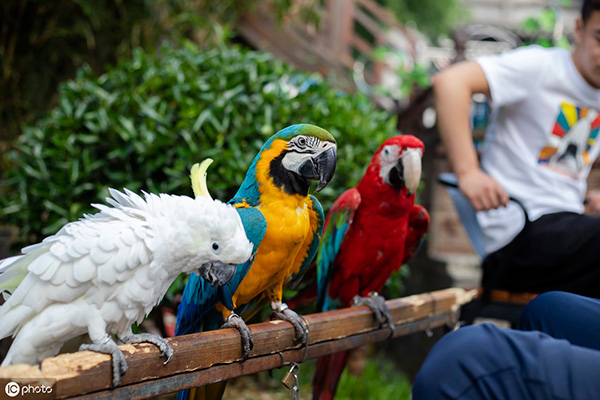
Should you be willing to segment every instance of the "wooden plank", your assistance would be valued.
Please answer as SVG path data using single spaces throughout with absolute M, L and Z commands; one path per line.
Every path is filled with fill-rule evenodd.
M 380 26 L 378 22 L 360 8 L 356 8 L 354 12 L 354 16 L 356 21 L 360 24 L 375 37 L 378 37 L 386 34 L 385 30 Z M 384 28 L 389 30 L 389 27 Z
M 373 50 L 373 46 L 368 42 L 359 36 L 358 35 L 354 35 L 351 39 L 350 43 L 354 47 L 362 54 L 368 57 L 370 57 Z
M 372 48 L 376 45 L 386 44 L 389 40 L 387 31 L 391 29 L 404 34 L 408 42 L 413 43 L 406 30 L 395 20 L 393 16 L 373 0 L 326 0 L 320 27 L 316 30 L 312 27 L 308 28 L 295 20 L 293 15 L 286 16 L 283 24 L 279 23 L 269 10 L 268 2 L 256 7 L 244 15 L 236 26 L 236 30 L 250 43 L 263 51 L 271 52 L 279 58 L 291 63 L 300 69 L 318 72 L 326 76 L 335 76 L 338 83 L 347 90 L 355 90 L 352 78 L 352 71 L 355 63 L 353 49 L 357 50 L 368 58 L 372 57 Z M 373 34 L 375 45 L 369 43 L 354 32 L 355 21 Z M 377 83 L 381 68 L 380 63 L 374 60 L 374 73 L 369 82 Z
M 440 184 L 437 181 L 432 184 L 432 203 L 430 208 L 431 218 L 430 237 L 428 251 L 430 257 L 449 262 L 457 259 L 464 258 L 473 260 L 479 258 L 474 250 L 463 225 L 451 199 L 447 192 L 445 187 Z M 439 173 L 450 171 L 450 167 L 444 153 L 436 156 L 433 167 L 436 178 Z
M 329 0 L 327 5 L 328 13 L 324 22 L 324 26 L 329 38 L 328 45 L 334 58 L 341 60 L 350 54 L 349 39 L 352 34 L 353 30 L 354 3 L 346 0 Z
M 208 382 L 226 378 L 213 370 L 214 366 L 226 364 L 230 366 L 233 375 L 253 370 L 250 361 L 257 357 L 288 351 L 308 351 L 314 345 L 338 339 L 349 338 L 379 330 L 372 313 L 366 306 L 360 306 L 322 313 L 313 314 L 305 316 L 309 327 L 309 348 L 301 350 L 294 340 L 295 333 L 291 324 L 284 321 L 273 321 L 250 325 L 255 344 L 248 360 L 242 364 L 238 363 L 242 358 L 239 334 L 233 328 L 167 339 L 175 351 L 173 360 L 165 366 L 157 348 L 151 344 L 120 345 L 130 369 L 123 377 L 121 386 L 141 384 L 154 379 L 172 377 L 179 374 L 202 370 L 202 378 L 192 378 L 191 387 L 200 379 Z M 0 379 L 23 378 L 46 378 L 57 379 L 53 386 L 55 398 L 66 398 L 104 390 L 111 390 L 111 361 L 108 355 L 86 351 L 61 355 L 42 361 L 41 367 L 20 365 L 0 368 Z M 405 329 L 401 325 L 457 311 L 460 305 L 470 301 L 476 292 L 455 288 L 387 301 L 399 334 Z M 161 393 L 172 391 L 174 386 L 170 382 Z M 331 345 L 335 352 L 336 345 Z
M 302 349 L 288 350 L 279 353 L 250 358 L 245 362 L 214 366 L 208 371 L 204 370 L 185 373 L 117 388 L 110 390 L 72 398 L 79 400 L 106 399 L 142 399 L 217 382 L 280 367 L 292 362 L 300 363 L 307 360 L 345 350 L 353 349 L 361 346 L 389 339 L 390 333 L 389 329 L 385 328 L 333 341 L 324 342 L 308 346 L 306 350 Z M 447 313 L 404 324 L 396 328 L 394 337 L 397 337 L 446 325 L 451 327 L 456 321 L 456 315 L 452 313 Z
M 362 6 L 365 10 L 376 18 L 383 22 L 389 28 L 399 30 L 405 33 L 407 32 L 403 25 L 400 24 L 393 15 L 375 1 L 371 0 L 354 0 L 355 4 Z

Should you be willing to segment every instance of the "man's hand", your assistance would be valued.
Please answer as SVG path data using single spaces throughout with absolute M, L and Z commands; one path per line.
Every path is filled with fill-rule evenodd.
M 586 195 L 586 209 L 587 213 L 591 214 L 596 215 L 600 214 L 600 190 L 590 190 Z
M 509 196 L 497 181 L 481 170 L 479 169 L 457 176 L 459 188 L 477 211 L 485 211 L 497 208 L 501 206 L 506 206 L 509 200 Z M 598 195 L 598 205 L 600 208 L 600 192 Z

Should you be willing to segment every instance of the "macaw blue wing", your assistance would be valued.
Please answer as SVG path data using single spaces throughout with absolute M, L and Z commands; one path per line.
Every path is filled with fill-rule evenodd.
M 317 288 L 318 292 L 317 305 L 318 310 L 325 311 L 329 309 L 331 300 L 327 294 L 333 270 L 334 261 L 339 251 L 343 241 L 353 221 L 355 213 L 359 206 L 361 201 L 361 195 L 355 187 L 346 191 L 336 200 L 328 214 L 326 221 L 324 231 L 318 247 L 318 251 L 316 259 L 317 277 Z
M 190 276 L 183 293 L 181 302 L 178 308 L 177 319 L 175 334 L 180 335 L 195 333 L 205 330 L 210 330 L 218 328 L 213 323 L 203 328 L 203 321 L 206 314 L 214 308 L 219 301 L 229 310 L 233 310 L 232 298 L 240 283 L 246 275 L 254 260 L 257 249 L 266 232 L 266 220 L 260 211 L 254 208 L 238 208 L 237 211 L 241 218 L 247 237 L 253 245 L 252 255 L 248 261 L 242 264 L 238 264 L 233 278 L 225 285 L 219 288 L 214 288 L 201 277 L 194 274 Z
M 211 285 L 198 275 L 192 274 L 189 278 L 187 283 L 184 289 L 181 302 L 178 308 L 175 332 L 176 336 L 200 332 L 202 328 L 203 317 L 209 310 L 215 306 L 218 301 L 217 288 L 212 287 Z
M 258 209 L 250 207 L 245 208 L 236 208 L 240 216 L 247 236 L 249 240 L 253 245 L 253 250 L 252 255 L 247 262 L 237 266 L 235 275 L 227 284 L 220 288 L 219 295 L 219 301 L 229 310 L 234 310 L 234 306 L 232 300 L 234 294 L 249 270 L 254 261 L 257 250 L 266 232 L 267 224 L 265 217 Z

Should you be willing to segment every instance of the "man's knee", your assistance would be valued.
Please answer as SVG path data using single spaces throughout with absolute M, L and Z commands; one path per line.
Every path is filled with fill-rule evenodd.
M 569 301 L 573 294 L 559 291 L 552 291 L 550 292 L 542 293 L 530 301 L 521 312 L 518 323 L 517 329 L 524 330 L 537 330 L 544 331 L 545 321 L 548 317 L 552 315 L 553 310 L 557 310 L 559 306 L 564 304 Z
M 414 400 L 437 398 L 456 395 L 462 390 L 468 387 L 470 381 L 479 374 L 480 366 L 479 360 L 494 357 L 495 348 L 493 331 L 497 329 L 489 324 L 481 324 L 462 328 L 446 335 L 435 345 L 428 355 L 415 380 L 413 388 L 413 396 Z

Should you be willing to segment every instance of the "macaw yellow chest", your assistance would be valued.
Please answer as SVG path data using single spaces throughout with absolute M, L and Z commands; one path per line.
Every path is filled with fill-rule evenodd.
M 265 217 L 267 222 L 267 231 L 258 249 L 255 261 L 236 292 L 236 301 L 237 305 L 245 304 L 257 295 L 270 288 L 282 286 L 285 279 L 290 275 L 298 272 L 308 252 L 309 247 L 316 229 L 316 223 L 311 223 L 311 217 L 312 211 L 307 201 L 291 203 L 285 201 L 269 202 L 269 204 L 258 207 Z

